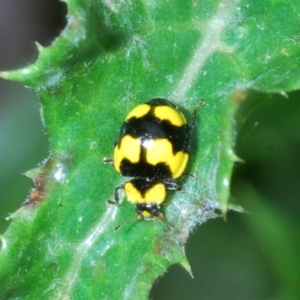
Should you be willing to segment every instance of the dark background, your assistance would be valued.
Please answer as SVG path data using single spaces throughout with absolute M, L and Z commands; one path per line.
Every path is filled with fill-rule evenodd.
M 242 106 L 238 115 L 238 134 L 236 152 L 245 162 L 235 165 L 232 184 L 232 197 L 250 213 L 244 214 L 230 212 L 226 223 L 221 219 L 212 220 L 200 227 L 190 238 L 186 250 L 194 275 L 193 280 L 181 266 L 172 266 L 166 275 L 155 284 L 151 294 L 152 299 L 246 299 L 300 299 L 299 278 L 300 260 L 300 220 L 299 216 L 300 204 L 300 113 L 299 91 L 291 93 L 288 98 L 278 95 L 268 95 L 252 92 L 250 97 Z M 31 91 L 19 84 L 0 80 L 0 234 L 4 232 L 9 223 L 4 218 L 19 208 L 33 186 L 31 180 L 21 174 L 35 167 L 49 155 L 47 135 L 41 124 L 38 99 Z M 66 25 L 66 7 L 64 3 L 52 0 L 0 0 L 0 70 L 10 70 L 26 66 L 37 59 L 35 41 L 47 47 Z

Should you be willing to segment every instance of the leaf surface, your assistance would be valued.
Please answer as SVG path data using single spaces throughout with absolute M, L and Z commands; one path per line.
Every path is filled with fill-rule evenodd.
M 98 1 L 68 0 L 68 25 L 57 40 L 48 49 L 38 46 L 40 55 L 35 63 L 21 70 L 1 73 L 1 77 L 21 82 L 35 91 L 41 100 L 42 116 L 50 141 L 50 157 L 37 169 L 29 173 L 36 183 L 30 197 L 30 202 L 14 214 L 11 226 L 1 239 L 2 245 L 0 260 L 0 299 L 146 299 L 153 281 L 172 264 L 179 263 L 190 271 L 184 252 L 184 246 L 190 232 L 198 225 L 216 216 L 216 208 L 226 214 L 232 168 L 236 157 L 233 152 L 234 128 L 234 114 L 238 106 L 246 97 L 248 88 L 284 94 L 299 87 L 299 4 L 294 1 L 236 1 L 228 0 L 216 2 L 190 1 Z M 191 156 L 187 171 L 196 174 L 197 178 L 188 177 L 181 181 L 182 192 L 170 192 L 162 210 L 171 226 L 160 222 L 128 221 L 117 232 L 113 229 L 126 220 L 135 219 L 134 207 L 125 200 L 118 206 L 107 205 L 105 200 L 113 198 L 114 188 L 127 179 L 118 175 L 111 166 L 102 163 L 103 157 L 111 157 L 114 138 L 127 113 L 136 105 L 156 97 L 164 97 L 178 105 L 190 119 L 193 108 L 205 97 L 205 105 L 199 113 L 194 135 Z

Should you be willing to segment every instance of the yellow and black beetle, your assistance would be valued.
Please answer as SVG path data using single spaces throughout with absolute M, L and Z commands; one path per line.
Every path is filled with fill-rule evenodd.
M 136 106 L 127 116 L 116 137 L 114 145 L 114 157 L 113 161 L 114 167 L 117 172 L 124 176 L 133 177 L 133 179 L 118 186 L 115 190 L 114 197 L 114 201 L 108 200 L 109 204 L 119 204 L 119 198 L 118 191 L 123 188 L 128 201 L 136 205 L 137 221 L 143 218 L 150 219 L 165 219 L 160 212 L 160 206 L 164 201 L 168 190 L 178 190 L 180 188 L 177 182 L 183 175 L 188 162 L 191 144 L 191 131 L 195 123 L 197 110 L 201 107 L 204 102 L 202 100 L 194 110 L 190 124 L 188 124 L 184 115 L 180 112 L 176 106 L 166 99 L 156 98 L 143 104 Z M 112 162 L 111 160 L 106 158 L 105 162 Z

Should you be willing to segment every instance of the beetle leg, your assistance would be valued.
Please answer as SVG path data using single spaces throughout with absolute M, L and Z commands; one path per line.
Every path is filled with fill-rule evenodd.
M 116 188 L 114 192 L 114 200 L 106 200 L 107 203 L 111 205 L 118 205 L 120 201 L 119 195 L 119 191 L 120 189 L 124 189 L 124 184 L 122 184 L 117 187 Z
M 191 130 L 194 126 L 196 121 L 196 119 L 197 113 L 200 108 L 205 104 L 205 99 L 202 99 L 199 103 L 194 109 L 192 114 L 192 118 L 189 126 L 191 132 Z
M 175 180 L 171 179 L 167 179 L 163 181 L 166 186 L 168 190 L 179 190 L 180 192 L 181 188 Z
M 103 163 L 108 163 L 113 164 L 113 159 L 106 157 L 105 156 L 102 160 Z
M 182 179 L 187 176 L 188 176 L 195 179 L 197 178 L 197 175 L 194 173 L 186 172 L 188 173 L 183 173 L 183 174 L 180 179 Z

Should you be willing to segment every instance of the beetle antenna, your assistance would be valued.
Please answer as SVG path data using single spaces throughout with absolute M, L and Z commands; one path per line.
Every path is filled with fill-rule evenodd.
M 134 218 L 130 218 L 125 220 L 117 226 L 115 227 L 115 231 L 119 230 L 121 226 L 122 227 L 125 224 L 131 221 L 135 221 L 137 222 L 145 218 L 141 215 L 138 215 Z M 156 217 L 154 217 L 154 219 L 161 221 L 166 225 L 168 229 L 172 228 L 172 227 L 167 221 L 162 213 L 161 213 Z
M 190 127 L 191 129 L 194 125 L 196 121 L 197 112 L 201 107 L 205 105 L 205 99 L 202 99 L 194 109 L 192 114 L 192 118 L 190 123 Z
M 119 230 L 119 228 L 123 226 L 125 224 L 131 221 L 140 221 L 141 219 L 136 217 L 134 218 L 130 218 L 125 220 L 117 226 L 115 227 L 115 231 Z

